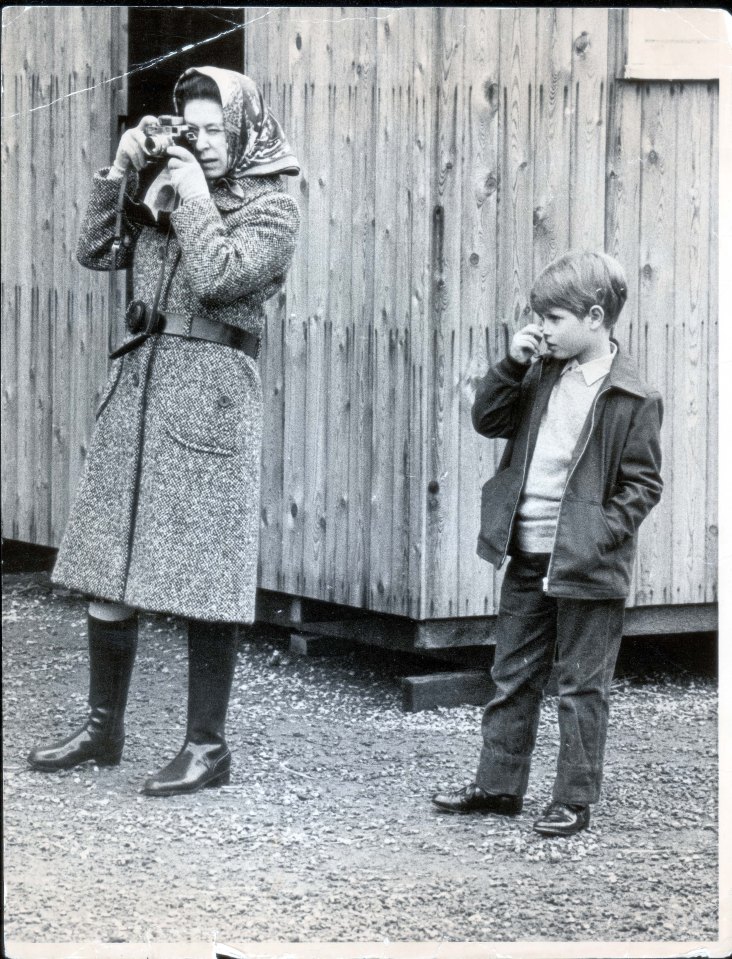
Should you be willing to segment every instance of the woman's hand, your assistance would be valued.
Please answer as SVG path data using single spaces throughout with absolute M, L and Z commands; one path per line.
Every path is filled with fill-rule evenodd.
M 537 355 L 543 335 L 541 327 L 536 324 L 528 324 L 520 330 L 513 336 L 509 351 L 509 355 L 517 362 L 526 365 Z
M 148 159 L 144 150 L 144 142 L 146 137 L 145 128 L 152 123 L 157 123 L 157 117 L 147 115 L 141 119 L 137 126 L 126 131 L 122 136 L 119 143 L 112 170 L 121 177 L 131 166 L 139 172 L 146 164 Z
M 167 148 L 168 168 L 172 184 L 183 202 L 209 197 L 209 188 L 202 168 L 192 153 L 184 148 L 174 145 Z

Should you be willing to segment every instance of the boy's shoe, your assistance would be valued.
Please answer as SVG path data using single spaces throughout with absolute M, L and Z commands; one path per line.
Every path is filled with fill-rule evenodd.
M 546 809 L 541 817 L 535 822 L 533 827 L 536 832 L 546 836 L 570 836 L 584 830 L 589 826 L 590 818 L 590 809 L 588 805 L 565 804 L 554 800 Z
M 442 811 L 452 813 L 470 813 L 474 812 L 489 813 L 495 813 L 501 815 L 514 816 L 521 812 L 523 802 L 521 797 L 509 795 L 498 795 L 488 794 L 474 782 L 462 788 L 452 792 L 435 794 L 432 798 L 432 802 Z

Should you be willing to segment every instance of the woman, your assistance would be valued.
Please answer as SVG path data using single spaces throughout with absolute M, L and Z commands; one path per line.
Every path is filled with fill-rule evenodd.
M 137 644 L 137 609 L 171 613 L 187 619 L 189 659 L 188 717 L 185 743 L 176 757 L 142 787 L 146 795 L 170 795 L 228 783 L 231 762 L 223 731 L 236 660 L 238 623 L 253 622 L 257 568 L 262 395 L 256 355 L 264 321 L 263 302 L 281 289 L 293 255 L 299 220 L 297 205 L 284 189 L 281 174 L 297 174 L 300 169 L 278 124 L 251 79 L 228 70 L 208 67 L 187 70 L 176 84 L 173 101 L 187 124 L 193 152 L 177 144 L 167 147 L 167 169 L 158 177 L 177 192 L 173 211 L 154 215 L 140 202 L 149 165 L 145 151 L 146 119 L 121 137 L 113 167 L 96 175 L 77 250 L 79 262 L 94 270 L 133 267 L 137 323 L 134 336 L 115 354 L 83 475 L 53 574 L 53 581 L 96 597 L 89 607 L 90 711 L 87 722 L 68 739 L 31 751 L 29 765 L 42 772 L 68 768 L 91 759 L 101 766 L 119 764 L 124 742 L 124 713 Z M 128 180 L 119 230 L 118 198 L 124 177 Z M 145 198 L 165 195 L 152 184 Z

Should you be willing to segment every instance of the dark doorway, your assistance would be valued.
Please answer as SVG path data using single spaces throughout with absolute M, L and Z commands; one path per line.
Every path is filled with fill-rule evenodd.
M 128 50 L 129 64 L 127 125 L 135 125 L 144 114 L 158 115 L 172 112 L 172 89 L 178 77 L 188 67 L 209 65 L 243 72 L 244 58 L 243 9 L 211 7 L 151 7 L 128 7 Z M 192 49 L 176 52 L 190 44 L 194 45 Z

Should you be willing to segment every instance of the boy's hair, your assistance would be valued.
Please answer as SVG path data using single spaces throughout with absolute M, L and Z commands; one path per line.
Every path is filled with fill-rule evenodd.
M 553 307 L 567 310 L 580 317 L 586 316 L 594 305 L 602 306 L 604 313 L 604 326 L 609 328 L 614 325 L 627 299 L 627 281 L 622 267 L 614 258 L 602 252 L 583 252 L 569 251 L 549 264 L 535 280 L 530 295 L 531 308 L 539 315 L 545 314 Z

